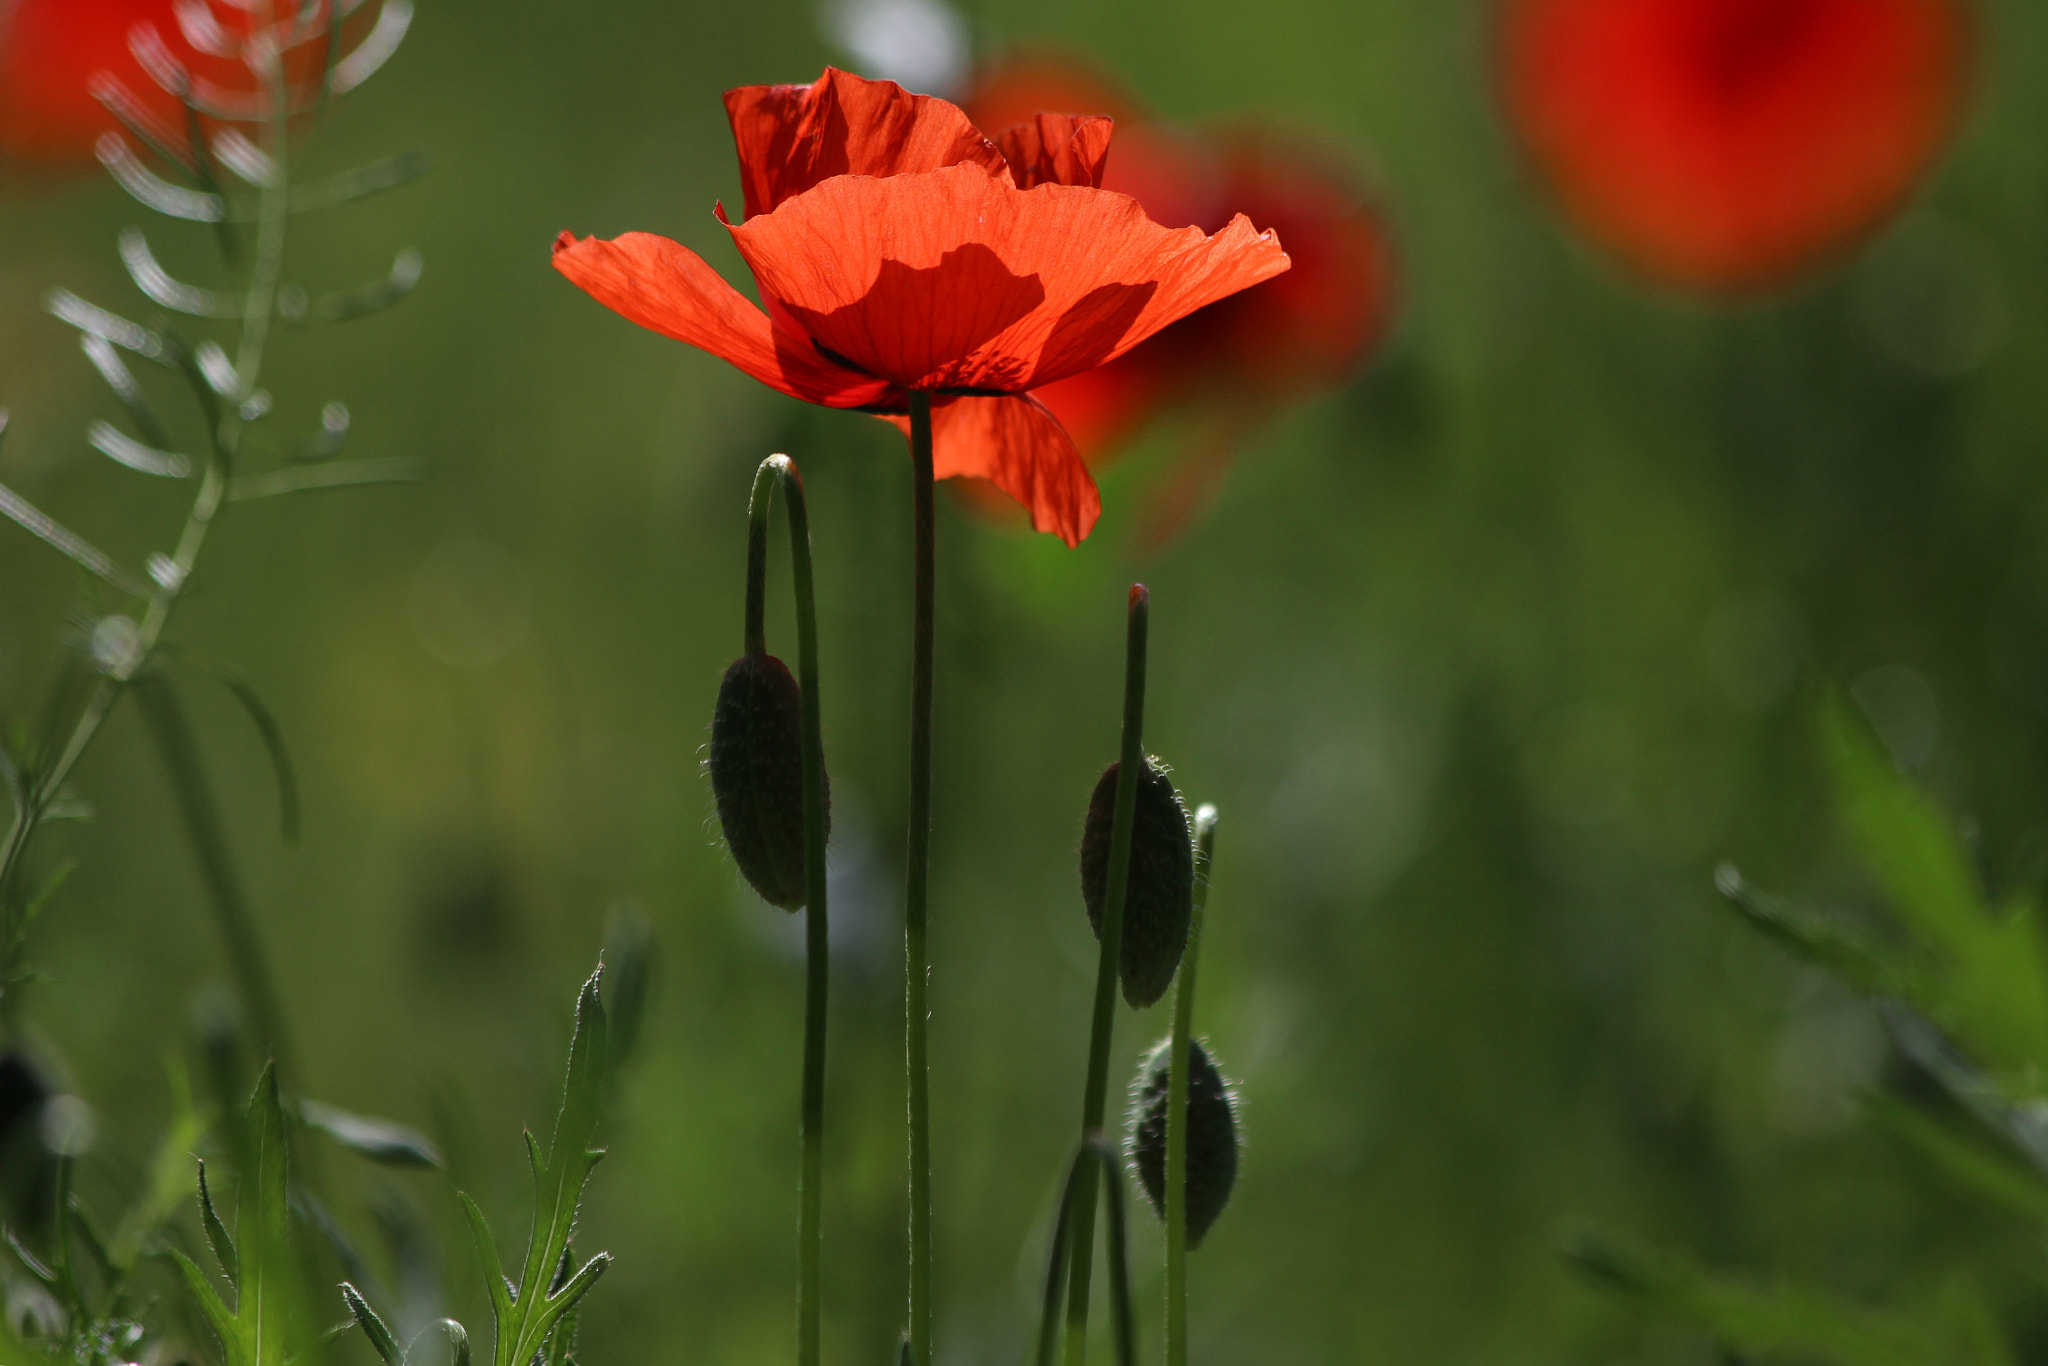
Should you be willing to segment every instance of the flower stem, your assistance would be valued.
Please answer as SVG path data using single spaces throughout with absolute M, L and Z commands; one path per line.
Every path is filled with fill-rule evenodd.
M 1205 804 L 1197 811 L 1195 821 L 1195 870 L 1193 910 L 1187 944 L 1178 972 L 1170 1050 L 1167 1139 L 1165 1165 L 1166 1225 L 1166 1366 L 1186 1366 L 1187 1247 L 1186 1230 L 1187 1113 L 1191 1063 L 1192 1015 L 1198 954 L 1205 915 L 1217 814 L 1215 806 Z
M 1137 782 L 1144 760 L 1142 740 L 1150 594 L 1143 585 L 1133 585 L 1129 595 L 1124 713 L 1108 872 L 1082 1122 L 1083 1145 L 1103 1140 L 1109 1055 L 1113 1031 Z M 1065 1366 L 1084 1366 L 1096 1203 L 1096 1177 L 1092 1167 L 1082 1174 L 1075 1199 L 1068 1295 Z
M 758 470 L 750 502 L 745 630 L 748 654 L 765 651 L 765 578 L 769 516 L 775 485 L 780 482 L 788 516 L 798 631 L 799 677 L 802 705 L 802 746 L 807 960 L 800 1137 L 798 1340 L 798 1366 L 817 1366 L 820 1357 L 822 1164 L 829 957 L 826 870 L 826 799 L 818 677 L 815 596 L 806 502 L 800 473 L 786 455 L 771 455 Z
M 1067 1180 L 1062 1190 L 1050 1249 L 1034 1366 L 1054 1366 L 1062 1294 L 1069 1268 L 1073 1213 L 1084 1168 L 1091 1166 L 1090 1150 L 1083 1146 L 1070 1165 Z
M 931 1366 L 932 1278 L 932 1231 L 928 1054 L 928 978 L 927 905 L 932 792 L 933 635 L 935 587 L 935 501 L 930 397 L 914 392 L 909 397 L 914 488 L 914 571 L 909 812 L 907 847 L 905 940 L 906 966 L 906 1035 L 909 1189 L 909 1339 L 914 1366 Z
M 1034 1366 L 1053 1366 L 1063 1286 L 1069 1269 L 1073 1242 L 1075 1209 L 1084 1179 L 1091 1180 L 1098 1167 L 1109 1188 L 1108 1225 L 1114 1341 L 1118 1366 L 1135 1366 L 1135 1324 L 1129 1287 L 1127 1248 L 1118 1156 L 1113 1144 L 1099 1135 L 1081 1144 L 1073 1160 L 1061 1198 L 1052 1241 Z

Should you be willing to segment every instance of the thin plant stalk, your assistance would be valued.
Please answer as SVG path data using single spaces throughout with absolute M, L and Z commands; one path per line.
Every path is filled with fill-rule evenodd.
M 800 1135 L 798 1341 L 798 1366 L 817 1366 L 820 1357 L 822 1167 L 829 958 L 826 864 L 825 780 L 820 712 L 814 584 L 806 503 L 800 473 L 786 455 L 771 455 L 758 470 L 750 500 L 745 629 L 746 652 L 754 656 L 765 652 L 765 585 L 769 518 L 775 485 L 781 485 L 788 519 L 798 634 L 798 666 L 802 711 L 802 763 L 806 916 L 806 986 Z
M 935 499 L 930 396 L 913 392 L 909 397 L 910 435 L 914 488 L 914 563 L 909 812 L 905 915 L 907 1108 L 909 1184 L 909 1345 L 914 1366 L 931 1366 L 932 1274 L 932 1231 L 928 1054 L 928 885 L 932 790 L 933 642 L 935 587 Z
M 1144 759 L 1142 740 L 1150 594 L 1143 585 L 1134 585 L 1129 593 L 1124 712 L 1100 950 L 1082 1120 L 1082 1143 L 1103 1140 L 1110 1046 L 1112 1039 L 1137 785 Z M 1066 1316 L 1065 1366 L 1084 1366 L 1096 1204 L 1096 1182 L 1092 1168 L 1082 1175 L 1076 1195 Z
M 1166 1366 L 1187 1366 L 1187 1245 L 1186 1228 L 1187 1122 L 1193 1006 L 1199 948 L 1204 923 L 1218 811 L 1207 803 L 1196 812 L 1193 908 L 1187 943 L 1178 972 L 1169 1058 L 1168 1116 L 1165 1167 L 1166 1227 Z
M 263 132 L 272 172 L 259 195 L 257 241 L 242 309 L 242 332 L 235 361 L 240 390 L 207 424 L 209 449 L 202 476 L 166 571 L 155 575 L 129 655 L 103 672 L 55 760 L 20 787 L 5 843 L 0 845 L 0 901 L 11 918 L 20 900 L 14 895 L 33 837 L 124 691 L 149 664 L 191 579 L 213 525 L 227 502 L 241 430 L 239 404 L 255 390 L 277 300 L 289 208 L 289 85 L 280 57 L 256 74 L 267 85 L 272 107 Z M 266 1003 L 277 999 L 251 922 L 213 896 L 239 994 L 268 1036 L 261 1044 L 275 1054 L 286 1053 L 281 1020 Z M 25 925 L 6 925 L 4 977 L 0 982 L 11 1012 Z M 275 22 L 274 5 L 265 5 L 266 22 Z M 195 383 L 204 400 L 211 404 L 211 395 Z M 195 143 L 203 152 L 203 140 L 195 130 Z
M 1054 1366 L 1065 1283 L 1069 1268 L 1069 1254 L 1074 1209 L 1083 1172 L 1090 1164 L 1088 1149 L 1079 1150 L 1070 1164 L 1067 1179 L 1061 1193 L 1049 1255 L 1034 1366 Z
M 1052 1240 L 1034 1366 L 1053 1366 L 1058 1338 L 1060 1310 L 1072 1253 L 1075 1209 L 1084 1180 L 1091 1181 L 1098 1168 L 1110 1187 L 1107 1205 L 1112 1313 L 1118 1366 L 1135 1366 L 1135 1322 L 1129 1285 L 1126 1227 L 1124 1217 L 1119 1160 L 1113 1146 L 1101 1136 L 1080 1146 L 1069 1168 L 1068 1179 L 1062 1192 Z

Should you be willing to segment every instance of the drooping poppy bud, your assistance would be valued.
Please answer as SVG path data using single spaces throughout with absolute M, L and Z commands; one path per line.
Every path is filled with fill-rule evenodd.
M 1229 1201 L 1238 1169 L 1239 1141 L 1235 1097 L 1200 1041 L 1191 1039 L 1187 1119 L 1186 1233 L 1188 1248 L 1196 1248 Z M 1165 1219 L 1166 1163 L 1171 1041 L 1163 1039 L 1145 1058 L 1132 1084 L 1128 1151 L 1143 1186 L 1161 1218 Z
M 780 660 L 764 653 L 744 655 L 727 670 L 715 705 L 707 767 L 727 848 L 744 876 L 765 901 L 792 912 L 806 903 L 803 804 L 802 711 L 800 684 Z M 825 818 L 829 830 L 829 786 Z
M 1189 820 L 1174 785 L 1156 761 L 1148 759 L 1137 786 L 1119 964 L 1123 995 L 1134 1009 L 1155 1003 L 1170 985 L 1185 948 L 1192 913 L 1193 857 Z M 1103 773 L 1092 794 L 1085 823 L 1081 853 L 1081 888 L 1090 922 L 1099 940 L 1106 900 L 1119 763 L 1112 763 Z

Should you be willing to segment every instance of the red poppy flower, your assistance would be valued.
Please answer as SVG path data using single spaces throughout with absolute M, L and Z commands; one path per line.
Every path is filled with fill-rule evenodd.
M 1845 249 L 1886 219 L 1924 174 L 1955 122 L 1966 83 L 1968 22 L 1960 0 L 1506 0 L 1501 11 L 1501 75 L 1507 107 L 1519 133 L 1566 208 L 1590 234 L 1654 279 L 1711 292 L 1748 292 L 1779 285 Z
M 261 117 L 256 81 L 244 52 L 260 21 L 254 10 L 221 0 L 0 0 L 0 151 L 25 162 L 90 161 L 99 138 L 122 127 L 102 98 L 110 92 L 130 117 L 157 126 L 168 145 L 184 145 L 186 112 L 163 78 L 186 79 L 202 104 Z M 281 17 L 271 34 L 285 51 L 285 67 L 294 82 L 309 82 L 325 69 L 329 30 L 327 0 L 322 0 L 309 12 L 280 4 Z M 342 0 L 350 34 L 360 31 L 369 11 L 358 0 Z M 150 56 L 147 65 L 137 54 L 138 46 Z
M 1040 392 L 1092 464 L 1104 460 L 1165 404 L 1198 404 L 1210 419 L 1192 454 L 1156 502 L 1148 539 L 1169 535 L 1204 498 L 1238 445 L 1275 406 L 1349 377 L 1385 332 L 1393 292 L 1391 252 L 1383 224 L 1338 158 L 1301 140 L 1252 126 L 1199 134 L 1148 121 L 1134 103 L 1079 61 L 1040 56 L 1004 64 L 980 76 L 966 106 L 983 126 L 998 127 L 1045 109 L 1110 108 L 1122 119 L 1102 184 L 1137 198 L 1155 218 L 1213 226 L 1238 213 L 1274 229 L 1289 248 L 1289 272 L 1195 312 L 1117 360 Z
M 728 228 L 758 287 L 767 312 L 753 306 L 691 251 L 665 238 L 635 232 L 614 240 L 557 238 L 554 265 L 598 300 L 643 326 L 717 354 L 770 387 L 805 401 L 903 418 L 912 392 L 932 396 L 935 474 L 987 478 L 1031 511 L 1034 525 L 1077 545 L 1099 514 L 1099 496 L 1069 436 L 1031 391 L 1112 360 L 1181 316 L 1287 269 L 1278 241 L 1239 215 L 1217 233 L 1161 227 L 1130 197 L 1097 189 L 1108 139 L 1107 121 L 1088 115 L 1039 120 L 994 144 L 948 102 L 829 69 L 815 85 L 743 87 L 725 97 L 741 162 L 747 219 Z

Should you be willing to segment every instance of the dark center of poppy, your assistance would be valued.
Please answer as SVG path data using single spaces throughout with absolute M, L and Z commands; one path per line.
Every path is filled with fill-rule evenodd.
M 1828 8 L 1828 0 L 1709 0 L 1693 5 L 1680 35 L 1683 54 L 1704 91 L 1719 103 L 1739 104 L 1759 97 L 1784 78 L 1811 51 Z

